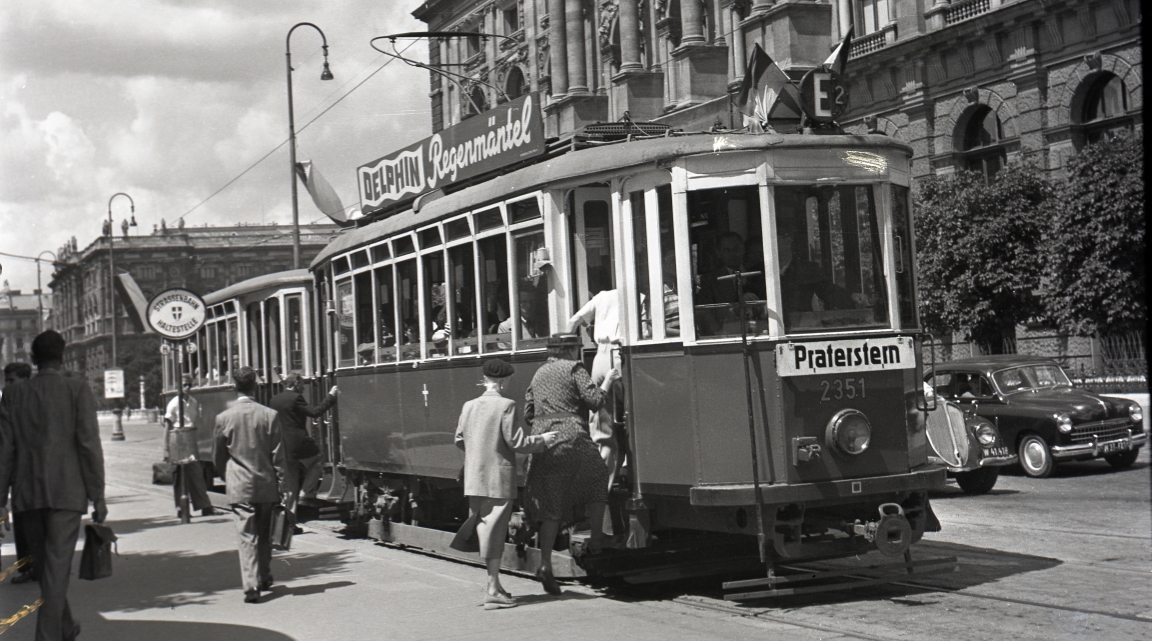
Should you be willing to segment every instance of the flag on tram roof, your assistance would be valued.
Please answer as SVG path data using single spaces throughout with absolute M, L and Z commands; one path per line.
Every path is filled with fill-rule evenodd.
M 848 60 L 854 28 L 850 26 L 842 41 L 823 64 L 823 68 L 827 71 L 831 71 L 839 75 L 843 75 L 846 64 Z
M 768 121 L 777 117 L 788 118 L 799 118 L 798 93 L 794 84 L 757 42 L 750 55 L 740 90 L 736 98 L 736 105 L 744 115 L 744 123 L 753 132 L 763 132 L 768 126 Z M 788 114 L 790 108 L 795 115 Z M 776 107 L 787 107 L 780 110 Z
M 310 160 L 296 163 L 296 172 L 318 209 L 339 225 L 347 225 L 349 222 L 342 202 L 330 184 L 313 166 Z

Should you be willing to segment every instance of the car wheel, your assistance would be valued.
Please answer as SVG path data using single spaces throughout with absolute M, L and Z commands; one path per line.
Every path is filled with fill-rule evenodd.
M 1019 462 L 1026 475 L 1035 478 L 1046 478 L 1051 474 L 1054 464 L 1048 444 L 1043 437 L 1036 434 L 1027 434 L 1020 441 L 1017 449 Z
M 966 494 L 975 495 L 984 494 L 992 490 L 998 478 L 999 471 L 999 467 L 987 467 L 977 469 L 972 471 L 956 474 L 955 478 L 959 486 Z
M 1129 467 L 1135 463 L 1139 455 L 1139 448 L 1135 448 L 1131 450 L 1105 456 L 1105 460 L 1115 469 L 1124 469 Z

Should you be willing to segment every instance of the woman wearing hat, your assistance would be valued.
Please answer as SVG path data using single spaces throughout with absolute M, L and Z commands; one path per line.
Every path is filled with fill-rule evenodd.
M 608 469 L 601 458 L 599 449 L 590 437 L 587 415 L 602 408 L 613 383 L 621 377 L 618 369 L 610 369 L 599 386 L 593 383 L 589 373 L 579 361 L 581 342 L 576 334 L 557 334 L 548 339 L 548 361 L 539 368 L 526 392 L 525 418 L 534 434 L 559 431 L 558 445 L 531 457 L 522 503 L 530 524 L 539 524 L 539 544 L 541 563 L 537 576 L 550 594 L 560 594 L 560 589 L 552 574 L 551 553 L 559 529 L 580 522 L 587 514 L 591 528 L 588 551 L 598 553 L 602 543 L 602 525 L 608 489 Z
M 513 366 L 495 357 L 482 365 L 484 394 L 464 404 L 455 435 L 455 444 L 465 451 L 464 486 L 480 543 L 480 556 L 485 559 L 489 577 L 484 605 L 486 610 L 512 607 L 516 604 L 500 584 L 499 571 L 513 502 L 517 496 L 515 473 L 515 452 L 541 452 L 555 444 L 558 436 L 556 431 L 526 437 L 522 427 L 515 424 L 516 402 L 500 395 L 505 382 L 514 372 Z

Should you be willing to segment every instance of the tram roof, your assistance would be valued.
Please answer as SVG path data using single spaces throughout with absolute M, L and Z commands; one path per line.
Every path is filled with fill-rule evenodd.
M 427 224 L 453 212 L 461 212 L 539 189 L 548 184 L 582 178 L 590 182 L 597 182 L 615 175 L 622 169 L 644 165 L 667 159 L 704 154 L 774 149 L 835 148 L 899 148 L 911 155 L 911 149 L 905 144 L 881 135 L 800 135 L 728 133 L 700 133 L 631 141 L 588 148 L 557 156 L 436 199 L 418 209 L 409 209 L 345 233 L 325 247 L 311 262 L 310 267 L 314 268 L 336 255 L 367 243 Z
M 261 275 L 234 284 L 206 295 L 204 299 L 206 305 L 213 305 L 246 293 L 270 287 L 298 285 L 312 283 L 312 277 L 308 269 L 297 269 Z

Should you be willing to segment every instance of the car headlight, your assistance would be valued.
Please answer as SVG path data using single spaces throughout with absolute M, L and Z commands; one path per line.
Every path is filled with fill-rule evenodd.
M 997 434 L 994 427 L 986 423 L 978 425 L 975 431 L 977 438 L 981 445 L 986 446 L 991 446 L 997 441 Z
M 1143 421 L 1143 412 L 1142 407 L 1138 404 L 1131 404 L 1129 407 L 1129 415 L 1132 421 L 1138 423 Z
M 870 444 L 871 432 L 871 426 L 865 415 L 856 409 L 844 409 L 839 412 L 829 421 L 826 432 L 826 440 L 830 448 L 849 455 L 858 455 L 864 452 Z
M 1073 424 L 1071 419 L 1067 414 L 1062 413 L 1054 415 L 1058 430 L 1063 433 L 1071 433 Z

